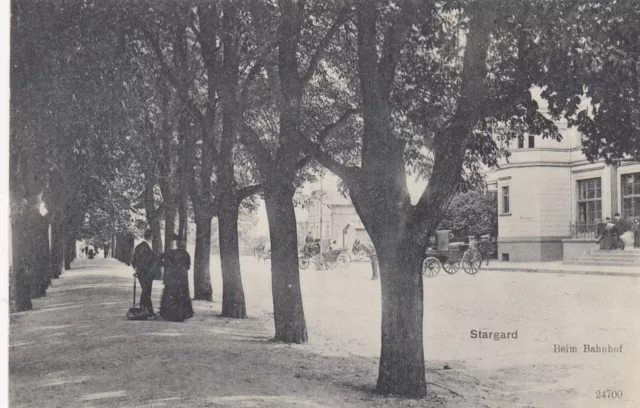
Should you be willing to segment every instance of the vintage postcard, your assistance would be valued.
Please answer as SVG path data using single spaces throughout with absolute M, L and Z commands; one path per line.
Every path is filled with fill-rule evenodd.
M 631 408 L 640 406 L 640 1 L 624 0 L 13 0 L 7 8 L 7 142 L 5 203 L 9 204 L 2 247 L 8 267 L 4 316 L 8 318 L 8 407 L 245 407 Z

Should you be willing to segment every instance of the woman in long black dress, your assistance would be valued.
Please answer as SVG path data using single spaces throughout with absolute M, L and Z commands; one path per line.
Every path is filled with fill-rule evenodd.
M 190 295 L 188 281 L 188 271 L 190 267 L 190 257 L 186 249 L 186 242 L 183 240 L 179 240 L 174 237 L 178 242 L 177 249 L 167 251 L 161 255 L 160 262 L 164 268 L 165 274 L 165 284 L 162 296 L 160 310 L 160 316 L 166 320 L 180 322 L 190 318 L 194 316 Z

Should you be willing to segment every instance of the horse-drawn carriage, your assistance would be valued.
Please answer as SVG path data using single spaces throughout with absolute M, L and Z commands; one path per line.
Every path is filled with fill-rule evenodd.
M 271 259 L 271 253 L 270 246 L 267 245 L 263 243 L 254 248 L 254 256 L 258 261 L 262 261 L 266 262 Z
M 483 260 L 481 253 L 476 249 L 470 247 L 469 243 L 461 242 L 450 243 L 450 231 L 446 230 L 436 231 L 435 244 L 435 248 L 430 248 L 425 252 L 426 257 L 423 262 L 422 269 L 422 275 L 429 277 L 434 277 L 443 269 L 450 274 L 455 274 L 461 267 L 467 274 L 474 275 L 479 271 Z
M 318 239 L 315 242 L 305 245 L 299 255 L 299 268 L 304 270 L 308 268 L 311 262 L 315 264 L 316 269 L 321 269 L 323 264 L 329 269 L 333 269 L 337 267 L 345 268 L 351 263 L 351 257 L 347 249 L 330 250 L 320 255 L 320 243 Z

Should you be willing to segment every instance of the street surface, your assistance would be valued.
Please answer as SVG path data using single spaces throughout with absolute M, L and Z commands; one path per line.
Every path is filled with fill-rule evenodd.
M 514 273 L 481 271 L 477 276 L 443 274 L 425 281 L 425 351 L 430 397 L 420 402 L 377 397 L 369 393 L 375 384 L 380 343 L 380 281 L 371 281 L 369 263 L 355 263 L 346 269 L 301 271 L 302 289 L 310 342 L 306 345 L 291 346 L 268 343 L 273 331 L 269 265 L 248 257 L 242 259 L 248 321 L 219 319 L 221 289 L 219 258 L 211 259 L 215 303 L 195 302 L 196 317 L 184 323 L 126 321 L 123 316 L 131 303 L 132 269 L 114 260 L 78 260 L 49 291 L 46 298 L 34 301 L 35 311 L 11 315 L 10 358 L 10 399 L 12 407 L 201 407 L 254 406 L 263 407 L 407 407 L 411 406 L 462 407 L 640 407 L 640 357 L 640 324 L 631 311 L 640 309 L 640 279 L 625 277 Z M 517 339 L 471 339 L 470 331 L 517 332 Z M 584 344 L 623 346 L 622 353 L 582 353 Z M 621 390 L 620 399 L 596 399 L 597 391 Z M 554 353 L 555 346 L 577 346 L 577 353 Z M 154 283 L 154 303 L 158 308 L 161 283 Z

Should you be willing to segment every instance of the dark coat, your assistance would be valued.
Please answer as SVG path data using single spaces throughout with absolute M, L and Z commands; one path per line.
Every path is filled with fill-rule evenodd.
M 139 276 L 143 277 L 147 275 L 153 275 L 155 270 L 157 259 L 155 254 L 149 244 L 145 240 L 135 248 L 131 263 L 134 268 Z
M 169 250 L 160 257 L 160 264 L 164 267 L 165 273 L 165 285 L 161 299 L 160 316 L 171 321 L 184 321 L 194 315 L 189 291 L 188 278 L 188 271 L 191 265 L 189 253 L 182 249 L 177 249 L 173 250 Z

